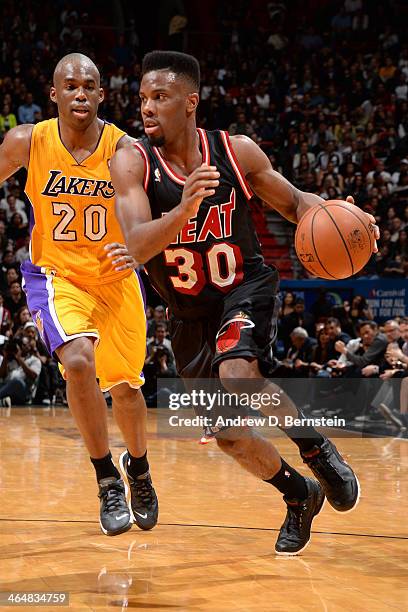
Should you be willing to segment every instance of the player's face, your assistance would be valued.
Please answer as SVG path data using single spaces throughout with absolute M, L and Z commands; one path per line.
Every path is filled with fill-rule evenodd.
M 99 87 L 99 73 L 88 64 L 70 63 L 63 67 L 59 74 L 55 76 L 54 85 L 51 89 L 50 94 L 51 100 L 57 103 L 59 116 L 67 124 L 74 129 L 84 130 L 95 120 L 99 104 L 103 101 L 103 89 Z
M 196 108 L 198 103 L 198 94 L 190 93 L 188 85 L 185 80 L 179 77 L 172 72 L 167 70 L 150 71 L 143 76 L 139 93 L 141 101 L 141 111 L 145 132 L 151 144 L 155 146 L 162 146 L 175 140 L 181 135 L 189 118 Z

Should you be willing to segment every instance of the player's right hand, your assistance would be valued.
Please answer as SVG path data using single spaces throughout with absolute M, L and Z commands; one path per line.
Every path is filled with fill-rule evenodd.
M 134 259 L 129 253 L 127 249 L 126 245 L 119 243 L 112 243 L 105 245 L 104 249 L 108 252 L 106 257 L 112 258 L 112 265 L 116 271 L 122 271 L 128 269 L 135 269 L 138 264 Z
M 199 208 L 204 198 L 214 195 L 216 187 L 218 187 L 220 174 L 217 170 L 215 166 L 210 166 L 206 164 L 203 164 L 193 171 L 186 180 L 180 205 L 188 214 L 188 218 L 196 216 Z

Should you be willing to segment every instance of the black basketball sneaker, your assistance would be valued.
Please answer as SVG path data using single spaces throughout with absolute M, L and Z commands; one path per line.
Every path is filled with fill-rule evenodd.
M 275 547 L 276 554 L 280 555 L 293 556 L 298 554 L 306 548 L 310 540 L 311 525 L 314 517 L 319 513 L 323 505 L 325 498 L 323 490 L 319 483 L 311 479 L 305 478 L 308 493 L 308 497 L 304 500 L 296 500 L 288 499 L 284 496 L 284 500 L 287 505 L 287 513 L 286 518 L 281 528 Z
M 130 529 L 132 525 L 131 516 L 126 502 L 125 487 L 124 483 L 121 479 L 117 479 L 113 477 L 109 477 L 99 481 L 99 492 L 98 496 L 100 499 L 100 526 L 103 533 L 107 535 L 112 536 L 125 532 Z
M 326 496 L 330 504 L 336 511 L 343 512 L 351 511 L 358 504 L 360 493 L 360 488 L 358 480 L 350 466 L 344 460 L 333 443 L 325 437 L 324 442 L 319 446 L 314 446 L 311 450 L 301 453 L 302 460 L 306 463 L 322 486 Z
M 134 523 L 142 530 L 150 530 L 157 524 L 158 516 L 158 501 L 149 472 L 140 476 L 134 480 L 128 473 L 126 467 L 128 459 L 128 454 L 126 450 L 120 457 L 119 462 L 121 472 L 125 483 L 126 495 L 130 512 Z

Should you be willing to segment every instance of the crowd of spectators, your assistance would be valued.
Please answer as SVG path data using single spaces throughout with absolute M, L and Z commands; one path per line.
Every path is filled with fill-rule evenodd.
M 408 429 L 408 317 L 390 319 L 380 326 L 373 319 L 373 315 L 363 296 L 355 295 L 350 304 L 346 299 L 341 306 L 333 306 L 327 293 L 324 289 L 309 311 L 305 312 L 303 299 L 290 292 L 284 294 L 278 320 L 278 342 L 275 353 L 279 356 L 271 373 L 274 377 L 293 378 L 308 378 L 327 382 L 315 386 L 311 408 L 312 415 L 347 416 L 358 422 L 388 421 L 402 430 Z M 348 406 L 344 397 L 354 386 L 355 391 Z M 370 385 L 363 382 L 359 390 L 359 381 L 369 379 L 383 383 Z M 356 402 L 356 394 L 363 390 L 363 396 Z
M 382 230 L 380 251 L 365 273 L 404 278 L 408 273 L 408 44 L 404 42 L 403 15 L 408 15 L 401 2 L 389 0 L 379 4 L 361 0 L 292 2 L 290 12 L 284 3 L 241 0 L 217 3 L 211 25 L 214 31 L 206 44 L 198 45 L 185 17 L 185 50 L 194 52 L 200 59 L 202 79 L 199 121 L 202 127 L 227 129 L 232 134 L 245 134 L 257 141 L 269 156 L 274 166 L 301 188 L 331 200 L 353 195 L 358 206 L 375 215 Z M 50 15 L 50 6 L 25 0 L 19 10 L 13 2 L 5 2 L 0 29 L 3 41 L 0 56 L 0 137 L 18 123 L 33 123 L 56 115 L 56 106 L 48 99 L 53 67 L 64 53 L 77 50 L 87 53 L 100 65 L 106 97 L 100 113 L 135 137 L 143 135 L 138 94 L 141 74 L 141 23 L 126 2 L 119 3 L 131 26 L 115 37 L 111 30 L 101 54 L 101 39 L 107 31 L 95 29 L 102 15 L 90 2 L 56 2 L 57 11 Z M 27 214 L 18 180 L 3 188 L 1 206 L 6 227 L 0 231 L 15 242 L 26 235 Z M 179 13 L 193 11 L 200 13 L 200 9 L 177 2 L 174 10 Z
M 260 145 L 276 168 L 300 188 L 331 199 L 352 195 L 361 208 L 375 215 L 382 232 L 378 255 L 371 260 L 364 274 L 408 278 L 408 46 L 404 38 L 405 4 L 396 0 L 374 3 L 363 0 L 309 0 L 290 3 L 241 0 L 206 3 L 167 2 L 166 17 L 170 24 L 166 43 L 196 55 L 200 60 L 202 76 L 199 124 L 207 129 L 222 128 L 233 134 L 246 134 Z M 105 96 L 100 115 L 136 137 L 143 135 L 139 96 L 142 54 L 156 44 L 152 35 L 146 48 L 146 27 L 138 12 L 142 8 L 122 0 L 113 4 L 103 1 L 97 6 L 89 0 L 48 3 L 24 0 L 18 4 L 6 0 L 2 5 L 0 60 L 0 140 L 12 127 L 25 122 L 33 123 L 56 116 L 56 107 L 48 98 L 54 65 L 66 53 L 78 50 L 91 56 L 100 67 Z M 286 297 L 279 334 L 286 354 L 280 367 L 320 377 L 358 369 L 357 358 L 371 356 L 370 336 L 381 337 L 362 298 L 357 297 L 338 312 L 305 313 L 302 301 Z M 25 172 L 20 172 L 0 186 L 0 291 L 1 335 L 5 348 L 21 325 L 21 312 L 27 314 L 18 265 L 28 257 L 30 208 L 24 194 Z M 158 306 L 151 315 L 148 335 L 146 396 L 152 406 L 157 399 L 152 379 L 175 374 L 174 358 L 166 336 L 164 307 Z M 31 397 L 36 389 L 37 399 L 51 401 L 59 388 L 54 361 L 40 355 L 42 384 L 28 385 Z M 365 367 L 378 365 L 380 376 L 386 373 L 388 364 L 378 359 L 359 368 L 363 377 Z M 40 352 L 38 338 L 30 338 L 28 344 Z M 204 16 L 206 32 L 199 32 Z
M 340 2 L 290 3 L 268 2 L 268 14 L 252 14 L 249 2 L 224 3 L 219 22 L 224 29 L 222 53 L 202 51 L 203 80 L 201 109 L 203 124 L 210 129 L 220 127 L 234 134 L 244 134 L 256 140 L 269 156 L 274 166 L 301 189 L 315 193 L 326 199 L 342 199 L 351 194 L 362 209 L 374 215 L 382 231 L 380 250 L 361 274 L 408 278 L 407 225 L 408 221 L 408 49 L 402 25 L 403 16 L 407 17 L 407 8 L 398 2 L 377 3 L 345 0 Z M 313 10 L 313 5 L 319 5 L 319 12 Z
M 364 297 L 356 294 L 350 302 L 345 299 L 341 305 L 333 305 L 330 293 L 322 289 L 320 294 L 307 312 L 303 298 L 290 291 L 282 294 L 279 314 L 277 339 L 273 347 L 275 359 L 268 375 L 276 379 L 305 379 L 306 386 L 299 387 L 302 396 L 301 401 L 309 394 L 311 404 L 306 406 L 313 416 L 345 416 L 357 426 L 371 424 L 382 426 L 387 422 L 404 432 L 408 427 L 408 316 L 387 320 L 381 326 L 374 321 L 372 312 Z M 159 304 L 155 308 L 147 307 L 148 329 L 148 344 L 144 371 L 146 383 L 143 389 L 149 406 L 166 405 L 166 388 L 157 389 L 157 379 L 173 378 L 177 375 L 174 356 L 168 336 L 168 325 L 165 308 Z

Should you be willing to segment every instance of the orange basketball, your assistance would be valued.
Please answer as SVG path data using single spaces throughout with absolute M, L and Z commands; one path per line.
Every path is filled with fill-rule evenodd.
M 331 280 L 347 278 L 355 274 L 365 266 L 372 253 L 375 239 L 373 225 L 368 221 L 365 213 L 356 206 L 344 201 L 336 200 L 330 200 L 311 209 L 302 217 L 297 227 L 295 238 L 295 248 L 299 259 L 305 268 L 315 276 Z

